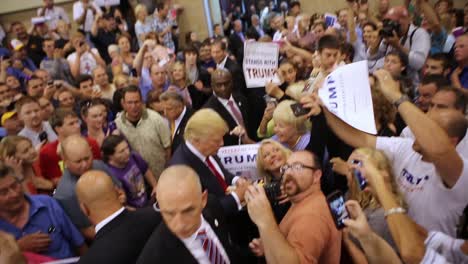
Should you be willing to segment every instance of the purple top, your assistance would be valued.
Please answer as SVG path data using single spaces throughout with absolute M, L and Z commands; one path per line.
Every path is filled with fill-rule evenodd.
M 108 164 L 109 169 L 114 176 L 121 181 L 122 185 L 127 197 L 127 204 L 134 207 L 140 208 L 146 206 L 148 201 L 148 197 L 145 188 L 144 174 L 148 171 L 148 165 L 138 153 L 131 152 L 129 161 L 124 168 L 118 168 Z

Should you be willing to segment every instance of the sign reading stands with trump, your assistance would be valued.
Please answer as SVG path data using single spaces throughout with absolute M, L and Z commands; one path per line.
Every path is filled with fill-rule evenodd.
M 367 61 L 361 61 L 339 67 L 327 76 L 318 92 L 320 98 L 328 110 L 348 124 L 357 129 L 370 134 L 377 134 L 375 123 L 372 98 L 368 76 L 368 66 Z
M 244 51 L 243 70 L 245 78 L 247 88 L 264 87 L 266 83 L 277 79 L 278 60 L 279 50 L 279 45 L 276 43 L 248 42 L 245 42 L 244 47 Z
M 258 179 L 256 161 L 259 144 L 247 144 L 245 145 L 240 145 L 223 147 L 219 149 L 217 154 L 221 161 L 224 167 L 230 172 L 236 176 L 243 176 L 249 179 L 254 181 Z

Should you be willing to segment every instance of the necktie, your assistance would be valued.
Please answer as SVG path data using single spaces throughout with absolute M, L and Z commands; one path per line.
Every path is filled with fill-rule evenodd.
M 170 121 L 171 136 L 172 140 L 173 139 L 175 135 L 174 136 L 175 128 L 175 121 Z
M 213 174 L 214 174 L 223 190 L 223 191 L 227 191 L 226 190 L 228 186 L 225 181 L 223 177 L 210 160 L 208 156 L 206 159 L 206 163 Z
M 205 252 L 211 264 L 225 264 L 226 262 L 220 251 L 220 250 L 214 242 L 214 241 L 209 238 L 206 233 L 205 229 L 203 229 L 197 233 L 197 235 L 196 239 L 200 241 L 202 244 L 203 249 Z
M 242 115 L 234 104 L 233 100 L 229 100 L 228 103 L 228 105 L 232 113 L 233 113 L 236 120 L 239 125 L 244 126 L 244 122 L 242 116 Z

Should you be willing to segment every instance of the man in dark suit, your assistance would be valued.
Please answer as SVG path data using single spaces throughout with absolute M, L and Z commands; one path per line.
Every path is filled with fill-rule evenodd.
M 228 128 L 224 120 L 214 111 L 210 109 L 203 109 L 194 113 L 186 125 L 184 134 L 185 142 L 179 145 L 178 149 L 174 153 L 168 165 L 175 165 L 179 164 L 189 166 L 196 171 L 200 178 L 201 184 L 204 190 L 207 189 L 209 193 L 215 195 L 219 200 L 224 209 L 227 214 L 236 214 L 242 207 L 243 195 L 249 183 L 243 178 L 235 177 L 225 169 L 216 154 L 223 145 L 223 136 L 228 132 Z M 236 189 L 229 194 L 225 195 L 229 185 L 236 185 Z
M 238 93 L 232 93 L 233 82 L 231 73 L 229 71 L 222 69 L 217 69 L 212 74 L 212 88 L 214 93 L 208 100 L 202 108 L 211 108 L 219 114 L 227 124 L 231 133 L 227 133 L 224 137 L 224 146 L 239 145 L 239 130 L 241 137 L 241 143 L 248 144 L 254 143 L 251 137 L 255 138 L 256 128 L 249 127 L 249 122 L 247 117 L 248 107 L 246 98 Z
M 216 203 L 217 199 L 209 200 L 207 191 L 202 191 L 201 177 L 194 170 L 187 166 L 178 165 L 167 168 L 160 176 L 157 189 L 157 198 L 160 211 L 164 221 L 153 233 L 142 251 L 137 264 L 164 263 L 239 263 L 236 258 L 236 254 L 230 242 L 222 207 Z
M 164 111 L 164 115 L 168 121 L 171 132 L 172 143 L 171 148 L 173 154 L 177 148 L 184 140 L 184 133 L 185 127 L 189 119 L 193 115 L 193 110 L 185 105 L 184 98 L 178 93 L 174 91 L 167 91 L 160 95 L 159 99 L 163 103 Z
M 246 39 L 243 30 L 242 20 L 238 19 L 234 21 L 233 26 L 233 31 L 229 37 L 229 46 L 232 53 L 236 58 L 237 62 L 240 66 L 242 64 L 244 55 L 244 43 Z
M 247 91 L 246 90 L 246 85 L 242 68 L 236 61 L 230 59 L 227 50 L 226 42 L 225 44 L 222 40 L 216 40 L 211 46 L 211 53 L 212 57 L 216 64 L 216 69 L 224 69 L 228 70 L 231 74 L 234 80 L 236 80 L 236 85 L 233 89 L 234 91 L 239 92 L 245 95 Z
M 76 190 L 80 205 L 85 214 L 95 226 L 96 234 L 94 241 L 85 255 L 81 257 L 79 263 L 119 263 L 124 264 L 131 263 L 135 263 L 142 249 L 153 231 L 161 222 L 161 215 L 151 207 L 128 212 L 122 205 L 121 198 L 116 190 L 110 177 L 102 171 L 89 171 L 81 176 L 76 185 Z

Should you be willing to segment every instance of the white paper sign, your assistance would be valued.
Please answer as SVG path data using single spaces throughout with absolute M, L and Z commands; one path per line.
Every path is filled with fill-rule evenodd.
M 220 159 L 222 164 L 228 171 L 237 176 L 241 175 L 254 181 L 258 179 L 257 172 L 256 160 L 259 144 L 249 144 L 245 145 L 229 146 L 220 148 L 217 154 Z
M 120 5 L 120 0 L 94 0 L 95 4 L 100 7 L 105 6 L 111 6 Z
M 277 72 L 278 66 L 279 45 L 275 43 L 247 42 L 245 42 L 244 47 L 244 51 L 243 70 L 247 87 L 247 88 L 264 87 L 267 82 L 274 80 Z
M 374 118 L 373 106 L 371 92 L 368 77 L 368 65 L 366 60 L 339 67 L 327 76 L 322 86 L 319 90 L 319 96 L 327 109 L 348 124 L 357 129 L 367 133 L 373 134 L 377 134 Z

